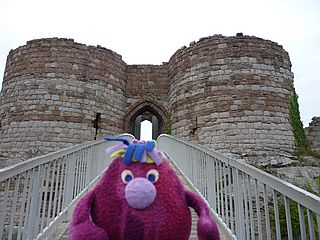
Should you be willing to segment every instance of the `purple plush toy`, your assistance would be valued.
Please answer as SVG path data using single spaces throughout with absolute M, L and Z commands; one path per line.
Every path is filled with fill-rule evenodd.
M 155 149 L 153 141 L 145 142 L 136 140 L 131 143 L 124 139 L 111 139 L 114 140 L 123 141 L 123 145 L 113 147 L 109 151 L 116 151 L 117 156 L 113 161 L 95 188 L 80 200 L 75 209 L 72 220 L 69 239 L 74 240 L 88 239 L 97 240 L 170 240 L 188 240 L 191 229 L 191 215 L 189 207 L 194 208 L 199 217 L 197 227 L 199 240 L 211 240 L 219 239 L 218 229 L 211 216 L 210 211 L 202 199 L 196 194 L 185 189 L 181 183 L 162 152 Z

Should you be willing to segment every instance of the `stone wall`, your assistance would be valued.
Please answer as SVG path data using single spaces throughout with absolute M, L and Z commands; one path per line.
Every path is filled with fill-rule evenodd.
M 170 80 L 169 108 L 172 112 L 173 132 L 175 136 L 196 142 L 225 153 L 237 154 L 242 153 L 250 156 L 274 155 L 275 151 L 291 153 L 294 146 L 294 139 L 289 121 L 288 108 L 288 99 L 293 86 L 293 75 L 290 70 L 291 66 L 288 54 L 281 46 L 273 42 L 253 37 L 225 37 L 217 35 L 212 37 L 202 39 L 198 42 L 190 44 L 190 47 L 178 50 L 170 60 L 169 76 Z
M 71 40 L 59 39 L 42 39 L 28 42 L 28 44 L 10 52 L 7 62 L 1 96 L 1 124 L 0 141 L 2 157 L 10 161 L 10 163 L 26 159 L 31 156 L 50 152 L 82 142 L 93 140 L 95 133 L 93 122 L 97 112 L 101 113 L 102 134 L 108 134 L 121 133 L 123 128 L 123 120 L 126 104 L 126 100 L 124 96 L 125 76 L 125 63 L 121 60 L 121 56 L 105 49 L 75 43 Z
M 152 99 L 166 106 L 167 96 L 169 88 L 168 73 L 167 64 L 163 65 L 128 65 L 126 70 L 127 76 L 127 80 L 126 91 L 128 106 L 142 100 L 147 99 Z
M 312 121 L 309 125 L 305 130 L 306 136 L 310 144 L 312 149 L 320 153 L 320 117 L 314 117 L 313 116 Z
M 29 41 L 26 45 L 9 52 L 0 99 L 0 162 L 4 165 L 23 160 L 33 155 L 42 154 L 75 144 L 94 139 L 96 132 L 93 122 L 96 118 L 97 113 L 101 113 L 98 137 L 127 131 L 137 115 L 149 111 L 159 118 L 161 133 L 168 122 L 172 122 L 172 132 L 174 136 L 205 145 L 224 153 L 236 155 L 257 156 L 256 164 L 269 164 L 271 160 L 267 157 L 262 161 L 260 157 L 293 152 L 294 139 L 288 116 L 288 98 L 293 86 L 293 77 L 288 53 L 277 43 L 250 36 L 225 37 L 220 34 L 200 40 L 178 50 L 167 63 L 160 65 L 128 65 L 122 60 L 120 55 L 108 49 L 80 44 L 68 39 L 44 39 Z
M 317 195 L 320 195 L 319 183 L 316 182 L 320 180 L 320 165 L 318 160 L 314 160 L 312 164 L 314 165 L 312 166 L 290 166 L 273 168 L 273 174 L 278 177 L 284 180 L 302 188 Z

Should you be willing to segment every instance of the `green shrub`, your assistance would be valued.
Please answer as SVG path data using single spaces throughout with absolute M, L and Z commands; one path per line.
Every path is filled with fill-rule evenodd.
M 289 205 L 291 218 L 292 232 L 294 239 L 300 239 L 300 228 L 299 215 L 298 204 L 294 201 L 290 199 L 289 200 Z M 279 197 L 278 200 L 279 219 L 280 225 L 280 229 L 281 237 L 286 240 L 288 235 L 287 230 L 285 203 L 283 197 Z M 307 180 L 307 187 L 309 191 L 317 195 L 320 195 L 320 177 L 318 176 L 314 178 L 318 188 L 316 190 L 312 187 L 311 182 Z M 319 234 L 317 230 L 318 228 L 318 224 L 316 218 L 316 214 L 310 212 L 314 227 L 317 240 L 320 240 L 320 238 Z M 270 208 L 270 219 L 272 231 L 275 232 L 275 216 L 273 207 L 273 205 L 271 210 Z M 305 224 L 307 232 L 307 239 L 309 239 L 308 233 L 309 229 L 309 225 L 308 221 L 307 210 L 303 207 L 303 212 Z
M 172 121 L 170 116 L 168 119 L 168 120 L 165 131 L 166 134 L 171 135 L 172 135 Z
M 303 155 L 310 154 L 311 152 L 310 146 L 306 138 L 306 137 L 300 115 L 298 100 L 298 96 L 295 91 L 294 88 L 289 98 L 289 114 L 291 126 L 293 130 L 294 135 L 297 149 L 297 154 L 299 155 Z

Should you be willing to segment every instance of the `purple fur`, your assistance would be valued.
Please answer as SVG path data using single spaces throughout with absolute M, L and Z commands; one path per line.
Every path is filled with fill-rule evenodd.
M 201 198 L 201 197 L 192 192 L 186 190 L 186 196 L 187 202 L 190 207 L 194 208 L 199 218 L 197 225 L 198 235 L 199 240 L 209 240 L 213 239 L 216 240 L 220 239 L 218 229 L 211 216 L 210 210 Z
M 70 232 L 69 237 L 69 239 L 75 239 L 81 240 L 90 239 L 103 240 L 107 240 L 109 239 L 106 232 L 102 229 L 98 227 L 93 223 L 91 219 L 90 208 L 94 203 L 95 195 L 94 197 L 94 192 L 90 192 L 84 196 L 78 203 L 74 211 L 73 219 L 72 219 Z
M 219 239 L 218 230 L 211 216 L 208 208 L 202 199 L 195 194 L 184 189 L 178 178 L 168 162 L 163 162 L 159 165 L 153 164 L 138 163 L 124 164 L 121 157 L 114 159 L 110 166 L 94 189 L 83 197 L 76 206 L 72 219 L 69 240 L 84 239 L 91 239 L 122 240 L 126 239 L 149 240 L 175 239 L 184 240 L 188 240 L 191 229 L 191 215 L 188 206 L 193 207 L 199 216 L 198 227 L 198 235 L 200 240 L 211 240 Z M 127 185 L 121 180 L 121 173 L 125 170 L 130 170 L 135 178 L 146 178 L 146 174 L 152 169 L 156 169 L 159 173 L 159 179 L 154 184 L 156 191 L 156 196 L 151 205 L 143 209 L 135 209 L 129 206 L 125 197 L 125 189 Z

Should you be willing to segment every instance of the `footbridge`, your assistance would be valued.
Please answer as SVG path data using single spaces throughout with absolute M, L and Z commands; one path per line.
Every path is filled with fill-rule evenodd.
M 176 139 L 168 135 L 160 135 L 157 140 L 158 148 L 163 150 L 168 155 L 173 166 L 187 187 L 197 192 L 204 198 L 211 210 L 213 216 L 218 224 L 222 239 L 320 239 L 320 198 L 306 191 L 243 162 L 230 158 L 204 147 Z M 66 239 L 68 235 L 68 222 L 71 216 L 74 205 L 80 197 L 92 188 L 108 166 L 111 160 L 105 153 L 105 149 L 115 144 L 101 140 L 96 140 L 26 161 L 0 170 L 0 239 Z M 195 226 L 189 239 L 197 239 Z M 121 136 L 133 139 L 128 133 Z M 193 213 L 193 220 L 196 221 L 196 217 Z

